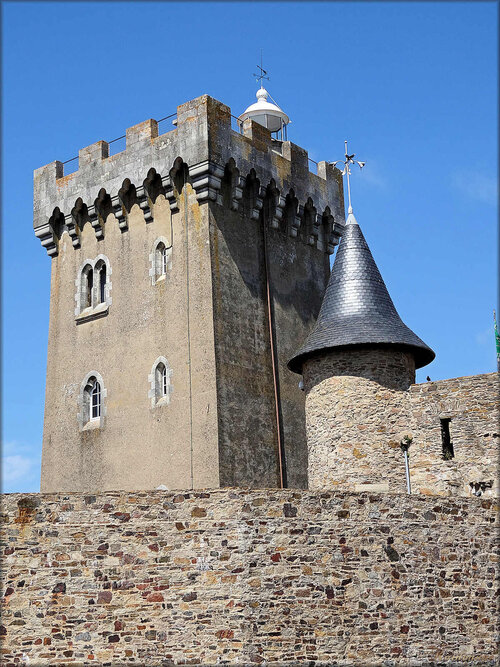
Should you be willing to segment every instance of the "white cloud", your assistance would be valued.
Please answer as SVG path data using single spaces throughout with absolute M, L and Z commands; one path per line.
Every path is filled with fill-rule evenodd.
M 41 452 L 39 447 L 13 441 L 7 441 L 2 445 L 1 474 L 1 488 L 4 493 L 39 491 L 40 464 L 40 458 Z
M 474 173 L 472 170 L 467 172 L 457 172 L 453 175 L 452 182 L 454 188 L 459 191 L 468 198 L 488 205 L 495 206 L 498 202 L 498 182 L 495 177 L 478 173 Z
M 33 469 L 36 464 L 36 460 L 20 455 L 15 455 L 11 456 L 7 456 L 2 458 L 2 470 L 3 484 L 23 479 L 30 475 Z

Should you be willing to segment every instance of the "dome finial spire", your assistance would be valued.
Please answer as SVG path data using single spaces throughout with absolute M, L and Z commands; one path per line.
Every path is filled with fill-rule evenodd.
M 339 163 L 344 163 L 344 170 L 342 171 L 342 175 L 347 175 L 348 203 L 348 211 L 349 217 L 352 216 L 354 223 L 356 222 L 353 215 L 353 210 L 351 201 L 350 180 L 351 171 L 350 170 L 350 165 L 357 163 L 361 170 L 365 166 L 366 162 L 358 161 L 354 160 L 355 154 L 350 154 L 349 156 L 348 149 L 347 139 L 345 142 L 345 160 L 338 160 L 332 163 L 335 167 Z M 347 223 L 350 222 L 348 217 Z
M 257 65 L 258 69 L 260 70 L 260 74 L 254 74 L 252 75 L 256 77 L 257 82 L 260 82 L 260 85 L 261 89 L 264 89 L 263 83 L 263 79 L 270 80 L 270 77 L 265 75 L 267 75 L 267 71 L 263 69 L 262 64 L 263 66 L 263 51 L 261 48 L 261 52 L 260 65 Z
M 287 139 L 287 126 L 290 122 L 288 115 L 282 110 L 263 85 L 263 80 L 269 80 L 268 72 L 263 68 L 262 61 L 262 49 L 261 52 L 261 64 L 257 66 L 261 74 L 253 74 L 260 83 L 260 87 L 256 92 L 257 102 L 249 106 L 238 118 L 238 123 L 241 131 L 245 120 L 249 119 L 262 125 L 268 129 L 271 133 L 276 133 L 274 138 L 282 141 Z

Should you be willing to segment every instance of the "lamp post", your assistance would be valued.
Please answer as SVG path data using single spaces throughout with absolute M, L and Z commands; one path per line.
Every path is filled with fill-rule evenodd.
M 411 494 L 410 472 L 409 467 L 409 455 L 408 451 L 413 439 L 410 435 L 405 435 L 401 441 L 400 446 L 402 451 L 403 451 L 405 463 L 405 468 L 407 488 L 407 493 Z

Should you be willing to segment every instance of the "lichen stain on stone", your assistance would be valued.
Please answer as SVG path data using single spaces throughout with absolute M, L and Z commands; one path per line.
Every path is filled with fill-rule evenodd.
M 355 447 L 353 450 L 353 454 L 356 458 L 360 459 L 361 458 L 365 458 L 366 456 L 366 454 L 362 453 L 359 449 Z
M 277 172 L 279 180 L 283 183 L 290 177 L 290 169 L 291 163 L 283 158 L 280 160 L 277 159 L 273 162 Z M 286 194 L 284 191 L 282 194 Z
M 195 239 L 199 255 L 200 262 L 202 262 L 204 255 L 204 241 L 202 237 L 202 218 L 200 206 L 197 200 L 193 196 L 193 199 L 189 205 L 190 217 L 194 222 Z M 188 191 L 188 196 L 191 200 L 191 195 L 195 195 L 194 191 L 191 186 L 187 183 Z
M 33 518 L 36 509 L 40 503 L 40 500 L 35 499 L 29 498 L 23 498 L 18 501 L 18 515 L 15 517 L 14 522 L 20 524 L 26 524 L 30 522 Z
M 64 188 L 73 178 L 78 172 L 79 171 L 75 171 L 75 172 L 69 174 L 58 179 L 56 179 L 56 184 L 58 188 Z

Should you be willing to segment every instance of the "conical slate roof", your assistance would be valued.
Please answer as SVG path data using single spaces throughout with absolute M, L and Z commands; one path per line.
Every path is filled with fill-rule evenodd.
M 321 351 L 339 347 L 372 344 L 389 345 L 401 348 L 406 348 L 414 354 L 416 367 L 419 368 L 431 362 L 436 354 L 415 334 L 403 323 L 397 312 L 361 230 L 352 212 L 350 212 L 332 270 L 315 327 L 302 347 L 288 363 L 288 367 L 294 372 L 301 374 L 303 362 L 309 357 L 315 356 Z

